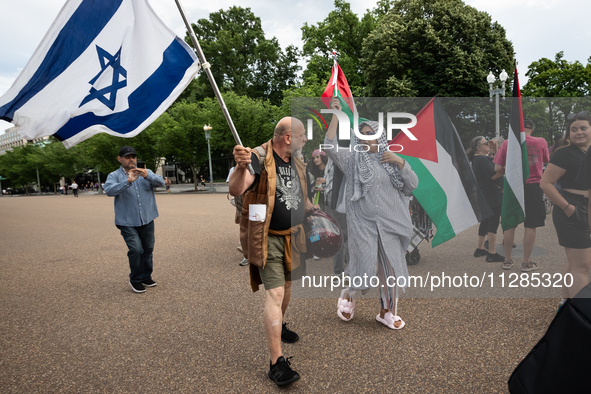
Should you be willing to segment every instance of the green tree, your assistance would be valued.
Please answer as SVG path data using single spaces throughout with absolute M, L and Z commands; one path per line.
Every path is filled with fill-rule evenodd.
M 511 75 L 514 53 L 512 43 L 505 37 L 505 29 L 496 22 L 492 22 L 490 15 L 465 4 L 462 0 L 401 0 L 393 3 L 393 7 L 380 21 L 376 29 L 369 34 L 363 45 L 361 64 L 370 95 L 378 97 L 398 96 L 419 97 L 431 97 L 435 95 L 457 97 L 481 97 L 489 94 L 486 79 L 489 69 L 498 74 L 503 68 Z
M 138 157 L 138 161 L 140 160 L 146 162 L 146 168 L 150 169 L 154 172 L 157 172 L 163 154 L 160 142 L 165 132 L 165 129 L 154 126 L 153 128 L 154 122 L 149 127 L 136 136 L 128 139 L 118 138 L 119 146 L 130 145 L 136 149 Z
M 77 175 L 85 171 L 86 167 L 82 149 L 77 145 L 67 150 L 62 143 L 56 139 L 52 137 L 50 142 L 37 150 L 36 155 L 32 155 L 31 159 L 39 168 L 43 167 L 43 174 L 53 183 L 58 182 L 61 177 L 65 177 L 70 182 L 74 180 Z
M 101 176 L 101 182 L 107 179 L 105 175 L 117 169 L 120 165 L 116 158 L 119 153 L 119 149 L 124 145 L 129 145 L 128 143 L 120 144 L 119 141 L 124 139 L 115 137 L 105 133 L 100 133 L 83 142 L 78 145 L 83 152 L 85 166 L 90 169 L 100 170 Z
M 159 149 L 167 160 L 186 165 L 193 174 L 193 179 L 197 179 L 197 174 L 204 167 L 208 167 L 208 149 L 203 126 L 208 123 L 212 128 L 210 141 L 214 175 L 225 176 L 229 169 L 228 165 L 232 159 L 232 150 L 236 144 L 217 99 L 213 98 L 207 98 L 198 103 L 186 101 L 176 103 L 150 127 L 159 129 L 160 136 Z M 271 138 L 276 123 L 279 115 L 279 108 L 266 101 L 238 95 L 233 92 L 228 92 L 223 95 L 228 110 L 232 115 L 232 120 L 244 146 L 257 146 Z
M 34 159 L 34 155 L 37 154 L 40 148 L 36 145 L 32 144 L 27 144 L 13 149 L 0 156 L 0 175 L 7 178 L 6 184 L 8 185 L 25 188 L 27 195 L 29 184 L 36 183 L 37 180 L 36 163 Z
M 160 148 L 163 154 L 166 158 L 175 162 L 180 162 L 186 164 L 191 169 L 193 177 L 195 181 L 195 190 L 197 190 L 197 174 L 199 165 L 203 162 L 206 156 L 207 146 L 203 133 L 203 128 L 204 120 L 197 103 L 184 101 L 175 104 L 152 125 L 153 128 L 161 130 L 163 136 L 160 142 Z
M 537 128 L 540 124 L 546 124 L 553 130 L 553 134 L 562 134 L 566 128 L 566 116 L 572 112 L 577 112 L 584 109 L 589 110 L 588 106 L 589 100 L 580 98 L 588 98 L 591 93 L 591 56 L 588 60 L 586 67 L 578 61 L 569 62 L 564 59 L 564 52 L 558 52 L 553 60 L 543 58 L 530 64 L 526 75 L 529 79 L 522 89 L 523 96 L 536 97 L 546 105 L 546 110 L 538 117 Z
M 254 15 L 249 8 L 245 8 L 233 6 L 226 10 L 211 13 L 208 19 L 200 19 L 192 26 L 202 48 L 207 61 L 212 65 L 211 70 L 215 80 L 222 92 L 231 90 L 240 95 L 269 100 L 278 105 L 283 97 L 281 91 L 296 84 L 299 67 L 297 63 L 299 54 L 297 49 L 293 46 L 289 46 L 283 52 L 276 38 L 269 39 L 265 38 L 260 19 Z M 198 98 L 214 96 L 204 71 L 198 78 L 199 82 L 191 86 L 199 92 L 193 95 Z M 185 40 L 191 45 L 193 45 L 188 35 Z
M 545 58 L 532 62 L 529 66 L 526 75 L 529 79 L 523 88 L 523 94 L 532 97 L 585 97 L 591 95 L 591 57 L 587 60 L 588 64 L 585 66 L 578 61 L 570 62 L 563 59 L 564 53 L 561 51 L 555 55 L 554 61 Z
M 227 92 L 224 97 L 227 107 L 232 116 L 233 122 L 244 146 L 255 147 L 267 141 L 272 137 L 275 125 L 280 117 L 279 108 L 267 101 L 238 95 L 232 92 Z M 233 161 L 232 151 L 236 143 L 219 105 L 216 99 L 206 99 L 201 103 L 201 109 L 208 122 L 212 127 L 211 136 L 212 162 L 214 174 L 225 178 Z
M 64 152 L 68 153 L 73 150 L 79 149 L 80 161 L 87 170 L 99 170 L 101 174 L 101 181 L 105 180 L 108 173 L 114 171 L 119 168 L 120 164 L 117 159 L 121 147 L 127 145 L 135 148 L 138 156 L 138 161 L 146 161 L 146 167 L 156 173 L 163 156 L 160 145 L 160 140 L 162 137 L 163 130 L 157 127 L 158 120 L 157 120 L 135 137 L 127 138 L 113 136 L 105 133 L 100 133 Z
M 257 146 L 267 141 L 272 137 L 275 125 L 279 119 L 279 108 L 265 100 L 254 99 L 246 96 L 240 96 L 233 92 L 228 92 L 223 96 L 229 112 L 232 114 L 232 119 L 237 131 L 244 146 Z M 235 142 L 217 99 L 207 99 L 199 104 L 207 123 L 213 127 L 211 143 L 212 151 L 220 152 L 226 152 L 230 157 L 234 146 Z
M 286 116 L 296 116 L 300 115 L 292 112 L 292 100 L 299 98 L 320 98 L 326 86 L 326 82 L 321 82 L 316 75 L 312 75 L 305 83 L 301 83 L 296 86 L 286 90 L 283 93 L 284 98 L 279 109 L 279 119 Z
M 330 77 L 333 63 L 332 52 L 336 51 L 339 55 L 338 62 L 347 77 L 348 81 L 356 96 L 363 95 L 362 89 L 365 85 L 362 76 L 360 62 L 363 41 L 376 27 L 379 21 L 391 7 L 391 0 L 380 0 L 376 8 L 368 12 L 360 19 L 351 9 L 350 3 L 343 0 L 334 0 L 334 8 L 323 21 L 313 25 L 304 24 L 302 28 L 303 55 L 309 57 L 307 67 L 303 74 L 303 78 L 307 82 L 316 78 L 326 82 Z

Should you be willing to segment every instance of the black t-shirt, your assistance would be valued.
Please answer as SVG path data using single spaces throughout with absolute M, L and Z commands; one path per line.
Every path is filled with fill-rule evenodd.
M 576 145 L 571 145 L 567 147 L 558 149 L 552 156 L 549 162 L 567 171 L 565 173 L 558 181 L 562 189 L 587 190 L 587 187 L 584 182 L 580 182 L 577 177 L 582 166 L 585 160 L 585 153 L 579 149 Z
M 584 187 L 584 190 L 591 189 L 591 149 L 589 149 L 586 154 L 583 163 L 580 168 L 579 172 L 577 176 L 576 181 Z
M 493 208 L 502 205 L 502 193 L 504 182 L 503 177 L 500 177 L 495 180 L 490 179 L 496 174 L 494 167 L 493 159 L 491 157 L 480 155 L 474 155 L 472 163 L 472 168 L 480 190 L 485 197 L 489 205 Z
M 277 177 L 274 208 L 270 223 L 270 229 L 278 231 L 285 230 L 297 225 L 303 223 L 305 216 L 305 201 L 303 197 L 303 192 L 297 171 L 292 160 L 286 162 L 273 152 L 276 169 Z M 258 176 L 261 172 L 258 159 L 253 152 L 251 158 L 253 169 Z

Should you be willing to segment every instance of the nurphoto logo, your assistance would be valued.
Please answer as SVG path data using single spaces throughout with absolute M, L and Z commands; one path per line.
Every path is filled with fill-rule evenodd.
M 379 131 L 375 134 L 371 135 L 364 135 L 357 128 L 353 128 L 353 131 L 360 140 L 369 141 L 374 141 L 379 139 L 385 129 L 387 134 L 387 141 L 391 141 L 393 137 L 393 130 L 401 130 L 410 140 L 415 141 L 419 140 L 414 135 L 409 129 L 417 125 L 417 119 L 415 115 L 409 113 L 399 112 L 386 112 L 386 129 L 384 126 L 384 113 L 379 111 L 378 116 Z M 350 140 L 350 119 L 347 114 L 340 110 L 332 109 L 321 109 L 320 113 L 324 114 L 327 113 L 336 115 L 339 121 L 339 140 Z M 346 150 L 358 152 L 369 151 L 371 145 L 367 144 L 355 144 L 348 147 L 343 147 L 337 146 L 337 150 Z M 394 153 L 399 153 L 403 151 L 403 146 L 399 144 L 394 144 L 388 145 L 382 148 L 381 144 L 370 144 L 377 145 L 379 150 L 386 149 Z M 313 139 L 313 120 L 308 118 L 307 125 L 307 139 Z M 320 144 L 318 148 L 322 150 L 335 148 L 332 144 Z M 327 129 L 329 128 L 323 116 L 317 112 L 307 108 L 321 119 Z M 393 119 L 402 119 L 400 118 L 410 119 L 410 123 L 393 123 Z M 353 121 L 354 124 L 359 124 L 359 115 L 355 111 Z M 322 128 L 318 119 L 314 118 Z

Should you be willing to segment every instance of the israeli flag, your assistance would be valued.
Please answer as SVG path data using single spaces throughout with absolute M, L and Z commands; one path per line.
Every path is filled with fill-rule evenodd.
M 199 70 L 197 59 L 192 49 L 160 20 L 146 0 L 68 0 L 24 69 L 13 85 L 0 99 L 0 117 L 16 125 L 23 139 L 32 139 L 54 134 L 66 147 L 70 147 L 100 132 L 122 137 L 132 137 L 138 134 L 166 110 L 187 86 Z

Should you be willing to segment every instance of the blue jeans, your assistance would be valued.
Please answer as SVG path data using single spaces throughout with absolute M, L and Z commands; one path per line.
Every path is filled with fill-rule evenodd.
M 153 258 L 152 258 L 155 239 L 154 234 L 154 223 L 153 221 L 148 224 L 139 227 L 121 226 L 117 226 L 120 230 L 123 237 L 129 249 L 127 253 L 131 272 L 130 277 L 130 282 L 142 282 L 151 279 L 151 275 L 153 270 Z

